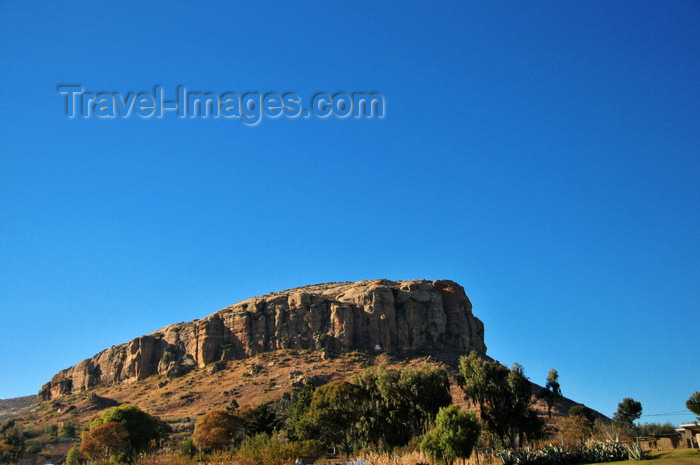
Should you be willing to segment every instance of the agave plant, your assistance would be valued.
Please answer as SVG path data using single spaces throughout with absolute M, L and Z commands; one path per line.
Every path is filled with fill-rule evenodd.
M 625 445 L 627 449 L 628 453 L 628 458 L 635 461 L 644 460 L 646 457 L 646 451 L 643 450 L 638 441 L 633 444 L 627 444 Z

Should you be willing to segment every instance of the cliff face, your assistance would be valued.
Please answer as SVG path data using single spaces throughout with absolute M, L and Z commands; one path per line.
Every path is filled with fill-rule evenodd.
M 485 354 L 483 323 L 472 314 L 472 306 L 462 287 L 451 281 L 429 281 L 423 280 L 401 281 L 375 280 L 352 283 L 332 283 L 309 286 L 252 298 L 221 310 L 203 319 L 168 326 L 156 332 L 113 347 L 56 374 L 39 392 L 39 400 L 46 400 L 88 389 L 97 385 L 140 380 L 157 373 L 175 377 L 195 367 L 202 367 L 221 360 L 243 359 L 262 352 L 280 349 L 324 349 L 330 352 L 379 351 L 400 354 L 432 354 L 451 361 L 473 349 Z

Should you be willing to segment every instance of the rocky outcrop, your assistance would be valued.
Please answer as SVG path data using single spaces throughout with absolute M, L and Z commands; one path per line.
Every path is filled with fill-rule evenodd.
M 39 400 L 48 400 L 103 384 L 137 381 L 158 373 L 175 377 L 197 367 L 203 367 L 222 360 L 243 359 L 262 352 L 283 349 L 323 349 L 332 352 L 368 351 L 398 354 L 431 354 L 448 361 L 472 350 L 485 353 L 483 323 L 472 314 L 472 306 L 462 287 L 455 282 L 418 280 L 406 281 L 373 280 L 353 283 L 332 283 L 309 286 L 253 298 L 223 309 L 203 319 L 168 326 L 156 332 L 110 348 L 55 375 L 39 392 Z

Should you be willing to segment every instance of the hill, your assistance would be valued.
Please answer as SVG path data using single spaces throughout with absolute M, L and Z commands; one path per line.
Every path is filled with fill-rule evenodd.
M 279 399 L 287 392 L 300 388 L 307 380 L 319 385 L 331 380 L 348 378 L 369 366 L 385 363 L 392 367 L 447 364 L 452 378 L 452 395 L 455 402 L 466 405 L 454 379 L 456 359 L 474 349 L 485 357 L 484 325 L 472 313 L 472 306 L 462 287 L 451 281 L 399 281 L 375 280 L 352 283 L 331 283 L 308 286 L 248 299 L 193 322 L 173 324 L 153 333 L 113 347 L 58 373 L 40 391 L 36 409 L 14 410 L 22 427 L 38 429 L 69 423 L 85 424 L 100 411 L 113 405 L 132 403 L 179 426 L 184 431 L 190 429 L 195 418 L 211 409 L 228 407 L 234 400 L 241 408 Z M 562 417 L 575 402 L 558 397 L 553 410 L 553 422 Z M 547 407 L 540 401 L 537 407 L 542 416 L 547 416 Z M 544 388 L 532 384 L 534 396 Z
M 15 417 L 26 414 L 36 407 L 37 403 L 37 396 L 33 395 L 32 395 L 9 399 L 0 399 L 0 422 Z
M 459 356 L 472 350 L 485 354 L 483 323 L 472 314 L 472 305 L 461 286 L 451 281 L 431 281 L 423 280 L 401 281 L 375 280 L 352 283 L 331 283 L 308 286 L 249 299 L 218 311 L 204 319 L 170 325 L 155 332 L 105 350 L 94 356 L 58 373 L 42 387 L 38 395 L 42 402 L 101 386 L 142 380 L 158 374 L 174 380 L 195 368 L 202 368 L 214 363 L 245 359 L 266 352 L 285 349 L 300 350 L 322 350 L 329 354 L 347 353 L 357 351 L 405 356 L 432 355 L 446 361 L 455 361 Z
M 285 349 L 264 353 L 242 360 L 227 361 L 192 370 L 181 377 L 170 379 L 161 373 L 140 381 L 100 386 L 40 403 L 32 413 L 21 417 L 19 423 L 25 428 L 34 429 L 71 422 L 84 425 L 102 410 L 111 406 L 124 403 L 131 403 L 172 423 L 178 431 L 191 431 L 194 419 L 212 409 L 227 408 L 234 399 L 241 408 L 252 407 L 265 402 L 277 400 L 288 392 L 300 389 L 307 380 L 318 385 L 337 379 L 348 379 L 368 367 L 384 363 L 391 368 L 426 365 L 435 366 L 443 364 L 433 356 L 403 358 L 354 352 L 329 356 L 322 350 L 306 350 Z M 578 403 L 560 396 L 555 402 L 551 421 L 557 423 L 567 413 L 569 408 Z M 454 402 L 465 408 L 469 408 L 454 378 L 456 371 L 447 366 L 451 376 L 451 391 Z M 543 401 L 538 401 L 535 406 L 542 417 L 547 417 L 547 407 Z M 543 388 L 533 384 L 533 395 Z

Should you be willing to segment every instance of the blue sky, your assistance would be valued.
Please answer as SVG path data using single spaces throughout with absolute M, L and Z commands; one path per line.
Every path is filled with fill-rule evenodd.
M 550 367 L 558 368 L 564 394 L 611 416 L 623 396 L 642 401 L 646 421 L 691 421 L 684 402 L 700 385 L 697 348 L 700 299 L 700 7 L 697 2 L 423 2 L 105 2 L 4 2 L 0 3 L 0 284 L 0 374 L 0 399 L 33 393 L 56 372 L 104 349 L 178 321 L 189 321 L 254 295 L 320 282 L 371 279 L 453 279 L 463 285 L 485 327 L 489 355 L 509 365 L 519 361 L 532 381 L 543 383 Z M 157 84 L 173 98 L 178 85 L 209 92 L 296 92 L 306 100 L 318 92 L 381 92 L 387 105 L 384 119 L 276 118 L 251 127 L 232 119 L 126 118 L 67 118 L 58 85 L 75 84 L 93 92 L 151 92 Z

